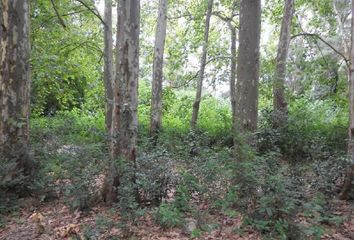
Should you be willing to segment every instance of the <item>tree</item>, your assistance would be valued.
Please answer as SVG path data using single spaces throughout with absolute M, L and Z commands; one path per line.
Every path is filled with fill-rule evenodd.
M 140 0 L 118 0 L 118 27 L 117 38 L 118 44 L 116 74 L 113 102 L 113 111 L 111 129 L 112 138 L 110 155 L 111 161 L 102 194 L 107 203 L 115 201 L 117 197 L 117 188 L 120 184 L 122 180 L 122 172 L 115 167 L 114 161 L 118 159 L 125 161 L 134 169 L 136 160 L 137 130 L 138 126 L 137 117 L 137 103 L 138 99 L 137 95 L 139 71 L 139 38 L 140 16 Z M 134 182 L 134 175 L 129 179 L 123 179 L 126 181 Z
M 107 130 L 110 131 L 112 120 L 112 112 L 113 104 L 112 106 L 113 98 L 113 74 L 114 76 L 113 69 L 113 49 L 112 26 L 112 0 L 105 0 L 104 23 L 104 80 L 105 90 L 106 108 L 106 112 L 105 121 Z
M 153 68 L 152 91 L 151 108 L 150 131 L 150 136 L 156 136 L 161 127 L 162 115 L 162 95 L 163 73 L 163 59 L 165 42 L 166 36 L 167 14 L 167 10 L 168 0 L 159 0 L 159 6 L 158 17 L 156 30 L 155 41 L 154 55 Z
M 294 12 L 294 0 L 286 0 L 284 7 L 284 13 L 282 21 L 279 40 L 276 61 L 276 67 L 275 78 L 273 84 L 273 97 L 274 127 L 281 127 L 285 124 L 287 117 L 287 103 L 285 97 L 285 83 L 286 69 L 286 65 L 291 37 L 291 24 Z
M 332 4 L 333 6 L 333 12 L 336 14 L 334 14 L 337 24 L 336 28 L 337 30 L 338 35 L 339 34 L 342 45 L 343 51 L 345 56 L 349 56 L 350 54 L 350 38 L 349 34 L 344 34 L 346 33 L 345 28 L 347 18 L 351 15 L 346 12 L 343 14 L 342 15 L 338 5 L 338 3 L 341 1 L 336 1 L 334 0 Z M 347 3 L 350 3 L 346 1 L 344 1 Z
M 230 48 L 231 61 L 230 72 L 230 77 L 229 81 L 230 87 L 230 98 L 232 114 L 232 124 L 233 128 L 235 128 L 236 116 L 236 78 L 237 56 L 237 26 L 235 26 L 234 19 L 238 14 L 236 13 L 237 3 L 236 1 L 232 3 L 232 11 L 229 17 L 224 15 L 219 12 L 214 12 L 213 14 L 217 16 L 223 21 L 227 24 L 228 28 L 230 31 L 230 43 L 231 41 Z
M 259 71 L 259 56 L 260 34 L 260 26 L 261 4 L 261 0 L 241 0 L 240 7 L 240 13 L 239 22 L 240 26 L 239 35 L 239 49 L 237 61 L 237 72 L 236 95 L 236 129 L 244 133 L 253 131 L 257 129 L 258 107 L 258 93 Z
M 32 169 L 32 163 L 29 156 L 28 142 L 29 140 L 29 112 L 30 90 L 30 75 L 29 54 L 30 50 L 29 33 L 29 0 L 15 2 L 6 0 L 0 2 L 0 85 L 0 157 L 1 165 L 5 167 L 5 175 L 0 177 L 1 182 L 6 181 L 10 181 L 21 174 L 25 176 L 30 176 Z
M 236 27 L 232 26 L 231 21 L 229 21 L 228 24 L 230 29 L 231 35 L 231 45 L 230 49 L 231 55 L 231 60 L 230 79 L 230 94 L 232 113 L 232 117 L 233 127 L 235 127 L 236 117 L 236 70 L 237 64 L 236 66 L 237 60 L 237 51 L 236 47 L 237 39 L 237 32 Z
M 351 40 L 350 55 L 350 59 L 348 75 L 349 105 L 349 114 L 348 143 L 348 147 L 347 149 L 349 164 L 346 172 L 344 184 L 341 191 L 340 196 L 339 194 L 340 199 L 348 199 L 350 191 L 352 190 L 352 182 L 354 178 L 354 0 L 351 0 L 351 12 L 352 16 L 351 23 Z
M 202 91 L 204 74 L 206 63 L 208 44 L 209 32 L 211 13 L 212 15 L 213 0 L 209 0 L 208 3 L 206 19 L 205 24 L 204 37 L 202 53 L 200 67 L 197 85 L 196 97 L 193 105 L 193 109 L 191 121 L 191 128 L 193 129 L 196 127 L 197 121 L 200 105 Z
M 102 78 L 102 62 L 104 54 L 103 47 L 103 36 L 100 19 L 79 2 L 69 0 L 53 1 L 61 17 L 65 23 L 66 29 L 59 24 L 55 11 L 50 1 L 46 0 L 37 0 L 35 1 L 30 1 L 31 19 L 30 35 L 31 49 L 31 116 L 35 117 L 39 115 L 43 116 L 53 116 L 59 111 L 64 111 L 89 107 L 91 112 L 95 112 L 101 108 L 105 101 L 104 94 L 103 81 L 96 81 Z M 88 5 L 90 9 L 94 9 L 94 2 L 90 1 L 85 1 Z

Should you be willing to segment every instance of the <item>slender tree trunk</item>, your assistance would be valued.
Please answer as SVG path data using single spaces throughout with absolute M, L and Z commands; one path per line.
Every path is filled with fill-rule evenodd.
M 285 98 L 285 87 L 286 67 L 286 63 L 288 55 L 289 46 L 291 38 L 291 25 L 294 12 L 294 0 L 285 0 L 284 13 L 281 28 L 279 41 L 276 60 L 276 69 L 275 78 L 273 84 L 273 107 L 274 117 L 273 122 L 275 127 L 283 127 L 287 120 L 287 112 L 288 112 L 286 99 Z
M 352 16 L 351 27 L 351 39 L 350 60 L 350 64 L 348 74 L 349 82 L 348 80 L 349 98 L 349 118 L 348 139 L 349 137 L 348 144 L 348 160 L 349 164 L 347 168 L 344 184 L 340 193 L 339 198 L 344 200 L 349 198 L 349 195 L 352 190 L 352 182 L 354 179 L 354 0 L 351 0 L 351 12 Z
M 230 48 L 231 56 L 231 60 L 230 79 L 230 95 L 232 111 L 232 125 L 235 130 L 236 116 L 236 71 L 237 51 L 236 47 L 237 39 L 237 34 L 236 29 L 229 20 L 228 24 L 231 34 L 231 50 Z
M 105 89 L 106 109 L 105 122 L 107 131 L 110 131 L 111 127 L 112 120 L 113 98 L 113 86 L 114 80 L 113 82 L 114 77 L 113 68 L 113 49 L 112 26 L 112 0 L 105 0 L 104 21 L 105 22 L 104 27 L 104 81 Z
M 159 0 L 159 10 L 156 30 L 154 56 L 153 68 L 152 91 L 151 108 L 150 131 L 150 135 L 155 138 L 161 128 L 162 116 L 162 96 L 163 74 L 163 60 L 165 41 L 166 36 L 167 14 L 167 10 L 168 0 Z
M 208 43 L 209 33 L 210 23 L 211 13 L 212 15 L 213 0 L 208 0 L 208 4 L 205 27 L 204 35 L 204 39 L 202 52 L 200 69 L 198 78 L 196 96 L 193 106 L 193 109 L 191 121 L 191 128 L 193 129 L 196 127 L 199 111 L 201 99 L 203 83 L 204 74 L 205 70 L 207 55 Z
M 237 129 L 243 133 L 251 132 L 255 131 L 257 127 L 258 111 L 258 93 L 259 71 L 259 56 L 260 34 L 261 0 L 241 0 L 240 7 L 240 22 L 238 55 L 236 93 L 236 121 Z
M 119 159 L 129 163 L 133 169 L 129 169 L 134 172 L 136 158 L 137 130 L 138 126 L 137 117 L 137 104 L 138 98 L 137 93 L 138 87 L 139 65 L 139 40 L 140 18 L 140 0 L 118 0 L 118 41 L 116 78 L 115 83 L 113 111 L 111 130 L 112 136 L 111 151 L 110 153 L 112 161 Z M 134 176 L 130 179 L 122 179 L 122 172 L 116 168 L 114 163 L 112 163 L 106 178 L 105 186 L 103 188 L 103 196 L 106 202 L 110 203 L 117 200 L 117 187 L 121 184 L 122 180 L 127 181 L 135 181 Z
M 6 170 L 5 176 L 0 176 L 0 181 L 10 181 L 20 175 L 29 176 L 32 170 L 32 163 L 29 157 L 28 143 L 29 137 L 29 112 L 30 90 L 30 75 L 29 54 L 30 50 L 29 35 L 29 0 L 18 1 L 2 0 L 0 3 L 0 164 L 2 167 L 6 166 Z
M 344 52 L 344 54 L 349 60 L 350 56 L 350 44 L 348 40 L 345 36 L 346 36 L 345 31 L 345 24 L 346 18 L 343 18 L 342 14 L 339 11 L 337 7 L 336 1 L 333 1 L 333 9 L 337 23 L 337 32 L 341 39 Z

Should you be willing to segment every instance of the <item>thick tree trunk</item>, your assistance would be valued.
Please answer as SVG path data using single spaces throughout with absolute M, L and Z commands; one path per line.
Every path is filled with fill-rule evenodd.
M 274 117 L 273 122 L 275 127 L 283 127 L 287 120 L 287 112 L 288 112 L 286 99 L 285 98 L 285 87 L 286 67 L 286 63 L 288 55 L 289 46 L 291 38 L 291 25 L 294 12 L 294 0 L 285 0 L 284 13 L 281 28 L 276 60 L 276 69 L 275 78 L 273 84 L 273 107 Z
M 154 56 L 153 68 L 152 91 L 151 108 L 150 131 L 150 135 L 155 138 L 161 128 L 162 116 L 162 96 L 163 74 L 163 60 L 165 41 L 166 36 L 167 14 L 167 10 L 168 0 L 159 0 L 159 10 L 156 30 Z
M 106 110 L 105 118 L 106 128 L 109 132 L 111 128 L 112 119 L 113 99 L 113 86 L 114 80 L 113 82 L 114 77 L 113 68 L 113 49 L 112 26 L 112 0 L 105 0 L 104 23 L 105 21 L 104 28 L 104 82 L 105 88 Z
M 231 60 L 230 79 L 230 95 L 232 111 L 232 119 L 233 127 L 235 130 L 236 116 L 236 71 L 237 51 L 236 46 L 237 38 L 237 34 L 236 29 L 229 20 L 228 24 L 231 34 L 231 50 L 230 48 L 231 56 Z
M 2 0 L 0 3 L 0 97 L 0 163 L 6 170 L 5 176 L 0 176 L 0 181 L 10 181 L 20 174 L 29 176 L 31 172 L 31 163 L 28 150 L 29 128 L 29 112 L 30 90 L 30 75 L 29 54 L 30 50 L 29 39 L 29 0 L 18 1 Z
M 349 103 L 349 118 L 348 139 L 349 137 L 348 144 L 348 160 L 349 164 L 346 172 L 344 184 L 340 193 L 339 198 L 344 200 L 349 198 L 349 195 L 352 190 L 352 182 L 354 179 L 354 0 L 351 0 L 351 12 L 352 16 L 351 27 L 351 39 L 350 60 L 350 64 L 348 73 L 348 77 Z
M 200 69 L 198 78 L 196 94 L 196 97 L 193 105 L 193 109 L 191 121 L 191 128 L 193 129 L 196 127 L 199 111 L 201 99 L 203 83 L 204 74 L 205 70 L 207 55 L 208 43 L 209 33 L 210 23 L 211 13 L 212 15 L 213 0 L 209 0 L 208 3 L 207 13 L 206 18 L 204 35 L 204 39 L 202 52 Z
M 258 93 L 259 71 L 259 56 L 260 34 L 261 0 L 241 0 L 240 7 L 240 22 L 238 55 L 236 93 L 236 123 L 237 129 L 243 133 L 251 132 L 255 131 L 257 127 L 258 111 Z
M 110 203 L 117 200 L 117 188 L 122 181 L 122 174 L 121 169 L 116 169 L 114 161 L 118 159 L 127 162 L 134 169 L 129 169 L 134 172 L 136 156 L 137 130 L 138 126 L 137 117 L 137 104 L 138 98 L 137 94 L 139 70 L 139 45 L 140 13 L 140 0 L 118 0 L 118 39 L 117 64 L 113 106 L 112 124 L 111 131 L 112 135 L 111 154 L 112 163 L 108 172 L 105 185 L 103 191 L 103 196 L 106 202 Z M 128 181 L 135 181 L 133 177 Z

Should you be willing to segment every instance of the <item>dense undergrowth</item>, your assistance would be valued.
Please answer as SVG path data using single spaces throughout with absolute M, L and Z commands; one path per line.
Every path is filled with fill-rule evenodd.
M 242 214 L 244 218 L 242 227 L 234 231 L 241 232 L 251 227 L 262 233 L 265 238 L 296 239 L 291 236 L 312 236 L 317 239 L 326 232 L 321 223 L 338 224 L 344 220 L 333 215 L 327 205 L 329 200 L 336 195 L 336 185 L 343 171 L 347 117 L 342 111 L 329 101 L 311 101 L 300 99 L 292 102 L 289 109 L 289 121 L 285 128 L 276 130 L 271 127 L 272 112 L 262 108 L 257 136 L 257 148 L 253 149 L 239 141 L 240 145 L 236 150 L 232 148 L 231 119 L 228 102 L 210 97 L 203 99 L 198 130 L 189 131 L 190 107 L 193 99 L 188 94 L 176 96 L 173 92 L 167 92 L 164 110 L 164 125 L 156 147 L 152 146 L 148 135 L 149 109 L 148 99 L 141 101 L 139 107 L 139 132 L 136 186 L 121 186 L 120 193 L 128 192 L 135 188 L 139 189 L 141 202 L 136 202 L 134 198 L 121 197 L 120 203 L 115 206 L 125 214 L 119 226 L 123 226 L 128 222 L 133 222 L 137 217 L 152 211 L 155 221 L 165 227 L 183 227 L 187 218 L 197 219 L 197 228 L 188 234 L 197 238 L 203 231 L 211 231 L 218 227 L 211 216 L 219 214 L 232 218 Z M 37 116 L 31 119 L 31 147 L 38 171 L 36 178 L 27 188 L 42 202 L 62 198 L 71 209 L 88 209 L 101 201 L 99 190 L 102 183 L 104 170 L 108 159 L 106 143 L 108 136 L 105 131 L 104 122 L 104 114 L 102 110 L 89 111 L 84 108 L 60 112 L 50 117 Z M 21 204 L 10 204 L 11 198 L 2 198 L 0 214 L 16 210 Z M 295 221 L 299 214 L 307 216 L 311 224 L 304 226 Z

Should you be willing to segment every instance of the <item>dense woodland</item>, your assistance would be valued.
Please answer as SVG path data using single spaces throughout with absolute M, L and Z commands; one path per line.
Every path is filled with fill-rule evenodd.
M 1 0 L 0 5 L 0 239 L 297 239 L 354 239 L 353 191 L 354 167 L 354 0 L 58 0 Z

